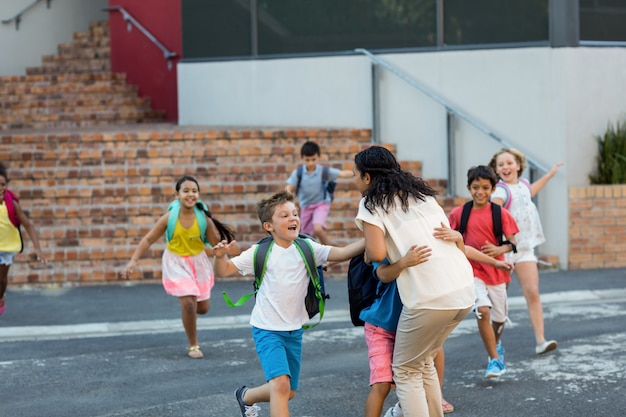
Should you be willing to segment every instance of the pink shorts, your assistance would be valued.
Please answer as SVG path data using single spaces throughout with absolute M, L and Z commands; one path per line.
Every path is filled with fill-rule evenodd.
M 320 202 L 306 207 L 301 209 L 301 215 L 300 213 L 301 222 L 301 232 L 313 236 L 313 227 L 315 224 L 320 225 L 324 228 L 326 228 L 326 220 L 328 216 L 330 208 L 330 204 Z
M 368 352 L 370 371 L 370 385 L 384 382 L 389 383 L 393 383 L 392 365 L 392 360 L 396 333 L 384 329 L 366 322 L 364 326 L 364 330 L 365 340 L 368 348 Z
M 211 290 L 214 285 L 214 274 L 212 266 L 208 257 L 205 252 L 192 256 L 183 256 L 177 255 L 165 249 L 162 258 L 162 282 L 166 293 L 177 297 L 186 296 L 197 296 L 197 301 L 210 300 Z

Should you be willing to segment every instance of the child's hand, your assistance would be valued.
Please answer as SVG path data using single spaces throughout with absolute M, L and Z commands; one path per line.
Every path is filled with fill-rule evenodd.
M 504 246 L 497 246 L 487 241 L 486 241 L 484 245 L 481 247 L 481 252 L 491 257 L 495 258 L 507 252 L 508 252 L 508 247 L 503 245 Z
M 432 253 L 432 249 L 426 245 L 422 246 L 413 245 L 401 259 L 402 268 L 405 268 L 417 265 L 426 262 Z
M 129 261 L 126 267 L 120 274 L 121 278 L 125 280 L 129 279 L 130 275 L 134 272 L 136 264 L 135 260 L 130 260 L 132 261 Z
M 512 273 L 514 269 L 514 265 L 508 262 L 497 260 L 496 261 L 493 266 L 497 268 L 505 271 L 509 273 L 510 274 Z
M 231 241 L 230 243 L 225 240 L 223 240 L 217 244 L 213 247 L 213 255 L 217 258 L 221 258 L 227 255 L 231 249 L 236 244 L 235 240 Z
M 557 170 L 562 166 L 564 165 L 564 162 L 558 162 L 551 168 L 550 172 L 552 175 L 556 174 Z
M 448 227 L 443 223 L 441 223 L 441 227 L 436 227 L 433 236 L 436 238 L 448 241 L 456 242 L 463 241 L 463 237 L 459 232 Z
M 41 250 L 36 250 L 36 260 L 39 260 L 41 263 L 46 264 L 47 264 L 47 260 L 44 256 Z

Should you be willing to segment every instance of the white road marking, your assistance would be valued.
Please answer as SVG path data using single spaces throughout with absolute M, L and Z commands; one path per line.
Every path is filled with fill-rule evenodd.
M 97 323 L 88 323 L 68 325 L 0 327 L 0 342 L 71 339 L 97 337 L 113 337 L 117 336 L 183 332 L 180 318 L 168 320 L 155 320 Z M 543 305 L 553 305 L 554 311 L 549 313 L 554 315 L 581 314 L 581 308 L 577 308 L 575 312 L 570 310 L 566 307 L 560 308 L 559 304 L 574 302 L 584 302 L 593 303 L 626 300 L 626 289 L 610 289 L 606 290 L 572 291 L 541 294 Z M 228 316 L 202 317 L 198 319 L 197 324 L 198 330 L 207 330 L 245 328 L 249 327 L 249 315 L 232 315 Z M 326 323 L 333 322 L 344 322 L 349 323 L 349 311 L 344 309 L 334 310 L 326 310 L 323 321 Z M 362 336 L 362 328 L 347 328 L 350 330 L 341 329 L 343 333 L 330 330 L 315 330 L 315 332 L 332 332 L 333 337 L 347 339 L 357 335 Z M 466 320 L 456 328 L 451 337 L 475 332 L 475 320 Z M 596 308 L 591 304 L 584 308 L 590 317 L 600 317 L 607 314 L 606 308 Z M 525 309 L 526 305 L 523 297 L 509 297 L 509 309 Z M 616 309 L 612 314 L 626 314 Z

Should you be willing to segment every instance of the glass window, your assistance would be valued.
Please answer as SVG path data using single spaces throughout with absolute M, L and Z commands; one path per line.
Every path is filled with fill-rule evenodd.
M 195 58 L 241 56 L 251 56 L 251 18 L 248 0 L 239 1 L 227 0 L 182 0 L 182 28 L 183 58 Z
M 466 45 L 545 41 L 549 40 L 548 0 L 471 0 L 444 0 L 444 43 L 448 45 Z
M 436 0 L 258 0 L 258 42 L 259 54 L 307 53 L 352 50 L 356 48 L 378 49 L 432 46 L 436 44 Z
M 580 0 L 580 40 L 606 41 L 626 41 L 626 2 L 623 0 Z

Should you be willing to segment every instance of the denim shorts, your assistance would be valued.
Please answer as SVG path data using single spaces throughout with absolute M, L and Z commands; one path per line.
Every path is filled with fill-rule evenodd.
M 0 252 L 0 265 L 5 265 L 9 266 L 12 265 L 15 254 L 14 252 Z
M 266 382 L 279 376 L 286 375 L 290 376 L 290 387 L 293 392 L 298 389 L 302 355 L 302 341 L 303 329 L 291 331 L 273 331 L 260 329 L 253 326 L 253 337 L 256 347 L 256 351 L 265 374 Z

